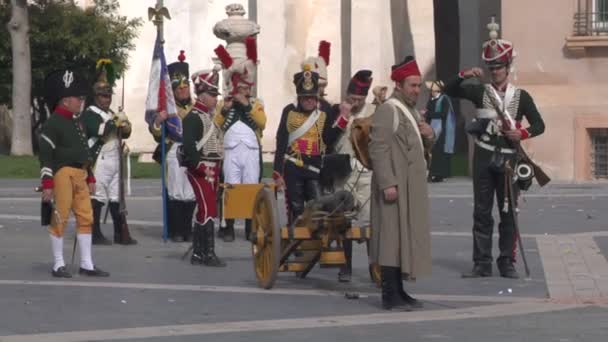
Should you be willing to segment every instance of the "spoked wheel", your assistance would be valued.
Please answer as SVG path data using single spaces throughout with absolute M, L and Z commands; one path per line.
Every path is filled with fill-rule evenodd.
M 254 267 L 258 284 L 261 288 L 268 289 L 272 288 L 276 279 L 279 267 L 281 248 L 281 240 L 278 209 L 276 200 L 274 196 L 274 191 L 268 187 L 263 187 L 257 194 L 254 202 L 254 206 L 252 218 L 252 252 Z

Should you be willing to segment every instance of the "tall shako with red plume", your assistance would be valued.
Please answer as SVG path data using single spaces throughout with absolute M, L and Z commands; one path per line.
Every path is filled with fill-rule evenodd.
M 490 39 L 482 44 L 482 60 L 489 66 L 504 66 L 511 65 L 514 57 L 513 45 L 512 42 L 498 38 L 499 34 L 498 33 L 500 28 L 499 24 L 495 21 L 495 17 L 491 17 L 491 21 L 487 26 Z

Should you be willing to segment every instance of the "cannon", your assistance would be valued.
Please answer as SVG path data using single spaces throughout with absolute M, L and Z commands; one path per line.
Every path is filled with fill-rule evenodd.
M 269 289 L 273 288 L 279 272 L 291 272 L 303 280 L 317 264 L 322 268 L 339 267 L 346 263 L 343 245 L 345 239 L 367 244 L 369 253 L 369 242 L 371 238 L 371 227 L 353 227 L 351 223 L 358 210 L 351 192 L 346 191 L 337 191 L 307 203 L 303 214 L 289 225 L 282 208 L 286 208 L 286 203 L 276 191 L 273 184 L 254 184 L 224 185 L 222 199 L 224 219 L 252 219 L 252 228 L 249 236 L 254 270 L 258 285 L 262 288 Z M 369 264 L 369 271 L 372 281 L 379 283 L 379 267 Z

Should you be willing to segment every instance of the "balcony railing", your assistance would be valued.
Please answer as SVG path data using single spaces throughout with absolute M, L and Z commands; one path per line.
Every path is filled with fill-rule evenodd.
M 574 16 L 574 29 L 573 36 L 593 36 L 608 35 L 608 11 L 598 12 L 587 12 L 583 11 L 581 12 L 577 12 Z

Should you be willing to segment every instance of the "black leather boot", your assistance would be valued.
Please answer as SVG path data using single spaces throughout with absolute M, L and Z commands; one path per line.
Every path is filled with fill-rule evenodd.
M 183 242 L 183 238 L 182 233 L 184 229 L 186 210 L 186 202 L 182 201 L 174 201 L 174 206 L 172 218 L 173 220 L 173 226 L 171 229 L 171 237 L 172 242 Z
M 500 276 L 505 278 L 518 279 L 519 275 L 514 266 L 513 261 L 509 258 L 500 258 L 497 260 L 497 264 L 500 274 Z
M 205 241 L 203 247 L 203 264 L 207 266 L 214 267 L 224 267 L 227 265 L 215 254 L 214 247 L 214 239 L 215 241 L 214 232 L 214 222 L 210 219 L 203 227 L 203 237 Z
M 91 203 L 93 211 L 93 215 L 92 238 L 92 245 L 110 245 L 113 243 L 105 237 L 102 232 L 100 226 L 101 216 L 102 210 L 104 203 L 97 200 L 92 198 Z
M 411 306 L 408 304 L 399 296 L 395 274 L 395 272 L 399 272 L 399 268 L 386 266 L 381 266 L 381 276 L 382 304 L 382 308 L 386 310 L 391 310 L 396 308 L 407 311 L 411 311 Z
M 252 220 L 250 219 L 246 219 L 245 222 L 245 239 L 246 241 L 250 241 L 251 237 L 250 235 L 251 235 Z
M 343 245 L 346 262 L 340 269 L 338 276 L 339 282 L 350 282 L 352 275 L 352 249 L 353 245 L 352 240 L 344 240 Z
M 421 308 L 423 307 L 423 303 L 415 298 L 410 296 L 407 292 L 405 292 L 403 285 L 403 280 L 401 271 L 399 268 L 398 272 L 395 272 L 395 281 L 396 279 L 398 293 L 401 299 L 411 306 L 413 308 Z
M 203 245 L 206 241 L 202 234 L 203 226 L 195 222 L 192 237 L 192 255 L 190 261 L 192 265 L 199 265 L 203 264 Z
M 479 264 L 475 264 L 473 268 L 470 272 L 466 272 L 462 274 L 462 278 L 470 278 L 491 277 L 492 275 L 492 265 L 491 263 L 485 264 L 487 263 L 477 263 Z
M 223 236 L 223 241 L 226 242 L 233 242 L 235 239 L 235 233 L 234 229 L 235 221 L 234 219 L 227 219 L 226 222 L 226 227 Z
M 180 217 L 181 213 L 180 206 L 180 202 L 178 201 L 169 199 L 167 202 L 167 226 L 168 224 L 167 230 L 168 230 L 167 234 L 169 239 L 173 241 L 178 233 L 180 225 Z
M 193 217 L 196 206 L 196 202 L 185 202 L 184 215 L 184 221 L 183 228 L 181 232 L 182 237 L 185 242 L 189 242 L 191 237 L 193 226 Z
M 113 222 L 114 228 L 114 242 L 123 245 L 136 245 L 137 241 L 130 236 L 129 228 L 125 221 L 124 225 L 120 213 L 119 202 L 110 202 L 109 207 Z

